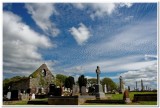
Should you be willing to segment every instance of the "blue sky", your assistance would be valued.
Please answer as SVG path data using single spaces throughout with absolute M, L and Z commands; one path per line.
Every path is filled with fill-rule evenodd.
M 88 3 L 90 4 L 82 3 L 50 3 L 46 4 L 42 3 L 35 3 L 31 4 L 27 3 L 12 3 L 8 4 L 4 3 L 3 6 L 3 78 L 9 78 L 18 75 L 23 76 L 27 76 L 37 69 L 41 64 L 46 63 L 50 70 L 52 71 L 53 75 L 58 74 L 72 75 L 77 79 L 79 75 L 83 74 L 88 78 L 96 77 L 95 70 L 96 66 L 100 66 L 101 72 L 101 78 L 108 77 L 112 78 L 118 84 L 119 75 L 123 77 L 126 86 L 130 85 L 132 90 L 135 85 L 135 81 L 138 81 L 140 86 L 140 79 L 144 80 L 144 85 L 153 88 L 157 87 L 157 3 Z

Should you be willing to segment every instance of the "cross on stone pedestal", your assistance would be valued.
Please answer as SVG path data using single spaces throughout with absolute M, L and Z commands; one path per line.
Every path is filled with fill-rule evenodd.
M 100 67 L 98 65 L 96 70 L 97 78 L 97 83 L 95 88 L 96 94 L 96 99 L 105 98 L 105 94 L 103 92 L 102 85 L 100 83 L 100 75 L 99 77 L 100 71 Z

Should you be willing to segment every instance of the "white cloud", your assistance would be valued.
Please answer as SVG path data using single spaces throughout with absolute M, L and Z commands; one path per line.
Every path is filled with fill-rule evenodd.
M 88 28 L 82 23 L 78 24 L 80 25 L 79 28 L 75 28 L 75 27 L 70 28 L 70 30 L 69 30 L 71 34 L 72 34 L 74 38 L 80 46 L 81 45 L 82 45 L 90 38 L 91 34 Z
M 87 62 L 83 64 L 75 66 L 68 68 L 65 69 L 65 72 L 69 73 L 72 72 L 70 73 L 76 72 L 76 74 L 80 73 L 91 72 L 95 73 L 96 67 L 99 66 L 100 66 L 100 69 L 102 73 L 111 72 L 118 72 L 132 70 L 138 70 L 142 68 L 146 68 L 144 67 L 149 66 L 155 63 L 155 60 L 151 61 L 140 61 L 145 57 L 142 55 L 132 55 L 128 56 L 111 59 L 99 60 L 92 62 Z
M 84 4 L 80 3 L 76 3 L 72 4 L 73 6 L 79 9 L 84 9 L 85 8 Z
M 132 89 L 135 87 L 136 83 L 137 80 L 138 84 L 138 88 L 142 89 L 141 88 L 141 80 L 143 80 L 143 82 L 144 86 L 148 86 L 152 88 L 152 89 L 156 89 L 157 87 L 157 83 L 156 85 L 157 79 L 157 61 L 155 60 L 154 59 L 151 63 L 145 66 L 145 64 L 143 68 L 139 68 L 138 70 L 134 70 L 128 71 L 118 75 L 118 76 L 115 77 L 115 80 L 117 77 L 117 80 L 119 76 L 122 76 L 124 80 L 125 84 L 125 85 L 133 87 L 132 88 Z
M 42 55 L 38 52 L 38 49 L 41 48 L 50 48 L 53 46 L 51 42 L 47 37 L 36 32 L 32 30 L 29 26 L 22 22 L 21 18 L 18 16 L 12 13 L 13 12 L 4 11 L 3 14 L 3 67 L 4 73 L 10 73 L 20 75 L 20 74 L 27 75 L 34 71 L 36 69 L 43 63 L 45 62 L 51 67 L 52 64 L 54 64 L 54 62 L 48 61 L 43 61 Z
M 116 11 L 117 11 L 117 8 L 124 7 L 130 8 L 132 5 L 132 3 L 118 3 L 120 4 L 116 3 L 90 3 L 86 4 L 82 3 L 75 3 L 77 4 L 73 4 L 73 6 L 79 9 L 81 9 L 81 10 L 86 8 L 87 7 L 91 8 L 91 10 L 89 12 L 91 18 L 94 19 L 96 17 L 102 18 L 103 17 L 107 15 L 108 15 L 108 16 L 112 14 Z
M 146 54 L 145 56 L 145 60 L 156 59 L 157 59 L 157 56 L 155 55 L 150 55 Z
M 134 4 L 130 3 L 120 3 L 119 6 L 121 7 L 125 7 L 125 5 L 128 9 L 129 8 Z
M 53 14 L 57 15 L 58 13 L 55 8 L 53 4 L 45 3 L 29 3 L 31 4 L 27 4 L 24 6 L 28 9 L 28 13 L 32 15 L 32 18 L 41 29 L 48 35 L 57 36 L 59 34 L 60 30 L 56 28 L 56 26 L 50 19 L 50 18 Z

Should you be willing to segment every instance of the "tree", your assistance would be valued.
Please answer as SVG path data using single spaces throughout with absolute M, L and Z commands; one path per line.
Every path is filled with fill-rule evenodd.
M 59 85 L 61 86 L 65 84 L 65 81 L 67 77 L 66 75 L 58 74 L 56 76 L 56 82 L 61 84 Z
M 87 83 L 87 78 L 84 77 L 84 75 L 82 75 L 78 78 L 78 82 L 80 91 L 81 94 L 81 87 L 84 86 L 86 87 Z
M 11 87 L 13 83 L 24 79 L 25 79 L 29 78 L 24 76 L 23 77 L 19 76 L 14 76 L 16 77 L 8 78 L 4 79 L 3 82 L 3 94 L 6 94 L 8 92 L 9 88 L 10 87 Z
M 101 82 L 104 87 L 105 83 L 108 91 L 110 88 L 111 91 L 117 89 L 117 85 L 116 84 L 112 79 L 108 78 L 103 78 Z
M 88 82 L 91 84 L 96 84 L 97 83 L 97 79 L 95 78 L 92 78 L 88 79 Z
M 65 86 L 66 88 L 70 88 L 70 90 L 72 90 L 74 83 L 75 85 L 74 77 L 70 76 L 69 77 L 65 79 Z

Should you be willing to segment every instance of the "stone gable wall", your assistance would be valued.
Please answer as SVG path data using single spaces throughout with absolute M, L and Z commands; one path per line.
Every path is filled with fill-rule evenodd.
M 22 80 L 13 84 L 12 86 L 13 86 L 12 90 L 16 90 L 25 89 L 23 90 L 31 89 L 31 93 L 35 93 L 39 90 L 36 90 L 41 87 L 43 87 L 45 92 L 47 92 L 49 87 L 49 84 L 53 83 L 52 82 L 53 76 L 49 69 L 47 68 L 46 64 L 42 64 L 34 73 L 35 76 L 33 77 L 30 76 L 30 78 L 26 80 Z M 44 68 L 46 73 L 44 77 L 42 74 L 42 71 Z

